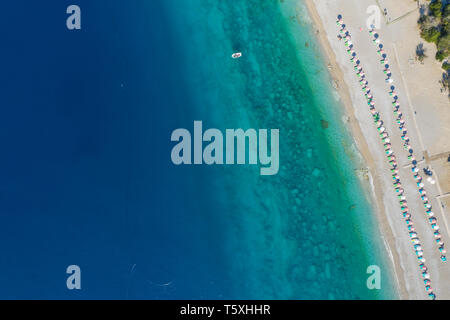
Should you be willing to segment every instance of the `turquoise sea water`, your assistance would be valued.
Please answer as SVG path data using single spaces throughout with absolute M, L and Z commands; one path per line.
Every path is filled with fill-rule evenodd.
M 388 260 L 367 195 L 354 170 L 362 166 L 350 136 L 342 120 L 342 108 L 330 83 L 329 75 L 304 7 L 297 1 L 196 1 L 172 1 L 166 8 L 168 14 L 173 20 L 173 35 L 182 44 L 186 77 L 196 109 L 193 120 L 203 120 L 204 127 L 224 128 L 280 128 L 280 170 L 277 176 L 260 176 L 256 167 L 238 166 L 208 168 L 216 203 L 226 209 L 221 214 L 224 233 L 224 249 L 233 295 L 225 297 L 249 298 L 304 299 L 380 299 L 396 297 Z M 382 290 L 368 290 L 366 286 L 366 268 L 370 265 L 379 265 L 382 271 Z M 230 59 L 230 53 L 241 50 L 244 56 L 237 60 Z M 185 125 L 191 128 L 192 122 Z

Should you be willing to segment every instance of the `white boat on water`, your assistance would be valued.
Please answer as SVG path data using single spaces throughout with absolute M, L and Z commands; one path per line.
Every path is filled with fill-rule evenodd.
M 237 53 L 233 53 L 231 57 L 234 59 L 240 58 L 242 55 L 242 53 L 240 52 L 235 52 Z

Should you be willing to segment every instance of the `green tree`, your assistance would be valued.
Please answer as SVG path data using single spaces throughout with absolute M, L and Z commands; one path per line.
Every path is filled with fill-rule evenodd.
M 442 17 L 445 18 L 443 19 L 450 18 L 450 3 L 447 3 L 442 11 L 443 11 L 442 13 Z
M 449 71 L 450 69 L 450 63 L 446 62 L 444 62 L 442 66 L 442 67 L 445 71 Z
M 432 27 L 427 29 L 422 30 L 421 35 L 422 38 L 428 42 L 435 43 L 437 43 L 438 40 L 440 35 L 439 29 L 436 27 Z
M 445 56 L 443 52 L 439 51 L 437 51 L 435 56 L 436 60 L 441 61 L 445 59 Z
M 432 15 L 438 18 L 440 18 L 442 15 L 442 2 L 441 0 L 437 0 L 433 2 L 429 5 L 430 12 L 431 10 Z

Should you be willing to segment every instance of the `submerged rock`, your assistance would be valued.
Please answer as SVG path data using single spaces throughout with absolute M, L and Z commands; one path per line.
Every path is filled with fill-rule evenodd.
M 319 176 L 321 171 L 319 170 L 321 169 L 315 168 L 312 173 L 312 174 L 314 177 L 318 177 Z

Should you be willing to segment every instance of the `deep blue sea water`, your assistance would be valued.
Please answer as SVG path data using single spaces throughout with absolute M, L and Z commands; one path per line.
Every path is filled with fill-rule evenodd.
M 112 0 L 76 1 L 82 11 L 82 30 L 69 32 L 65 25 L 67 1 L 37 3 L 19 0 L 0 6 L 0 27 L 2 37 L 0 91 L 0 145 L 2 152 L 0 160 L 0 298 L 115 299 L 213 299 L 230 298 L 264 299 L 395 298 L 389 266 L 368 198 L 353 172 L 360 164 L 349 135 L 341 120 L 340 106 L 331 87 L 326 68 L 304 11 L 293 1 L 217 1 L 207 0 L 128 1 Z M 170 162 L 171 132 L 177 128 L 192 129 L 194 120 L 202 120 L 205 128 L 280 128 L 280 173 L 275 176 L 260 176 L 257 166 L 175 166 Z M 366 286 L 366 267 L 372 264 L 380 265 L 383 275 L 381 291 L 369 291 Z M 66 289 L 66 266 L 78 264 L 82 271 L 82 290 Z M 230 58 L 233 51 L 242 51 L 245 55 L 237 61 Z

